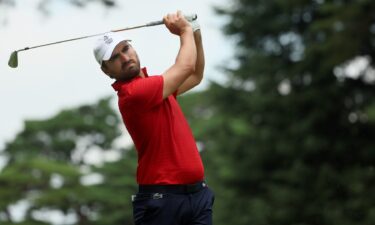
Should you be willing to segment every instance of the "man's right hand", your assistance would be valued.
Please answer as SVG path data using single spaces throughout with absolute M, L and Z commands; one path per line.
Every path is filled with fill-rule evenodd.
M 166 14 L 168 15 L 164 16 L 163 21 L 165 25 L 171 33 L 180 36 L 187 30 L 192 29 L 192 28 L 189 22 L 186 20 L 181 11 L 177 11 L 177 13 L 175 14 Z

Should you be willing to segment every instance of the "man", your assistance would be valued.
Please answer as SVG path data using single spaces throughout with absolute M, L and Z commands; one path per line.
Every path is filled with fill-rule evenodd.
M 204 56 L 199 25 L 195 21 L 192 27 L 179 10 L 176 14 L 168 14 L 163 19 L 165 25 L 171 33 L 180 37 L 180 48 L 174 64 L 160 76 L 148 76 L 146 69 L 140 67 L 140 62 L 136 52 L 128 41 L 109 33 L 100 38 L 94 48 L 94 54 L 104 73 L 116 80 L 112 87 L 118 92 L 118 104 L 125 125 L 134 142 L 138 155 L 137 182 L 139 186 L 138 194 L 132 196 L 133 204 L 133 214 L 136 225 L 190 225 L 197 224 L 208 225 L 212 224 L 212 207 L 214 199 L 214 195 L 204 182 L 204 169 L 192 132 L 176 100 L 176 96 L 189 90 L 200 83 L 203 77 L 204 63 Z

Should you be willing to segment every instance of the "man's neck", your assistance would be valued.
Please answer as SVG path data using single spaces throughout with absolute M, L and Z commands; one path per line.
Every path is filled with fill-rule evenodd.
M 140 77 L 145 78 L 146 77 L 145 74 L 144 74 L 142 69 L 141 68 L 139 75 L 137 76 L 142 76 Z

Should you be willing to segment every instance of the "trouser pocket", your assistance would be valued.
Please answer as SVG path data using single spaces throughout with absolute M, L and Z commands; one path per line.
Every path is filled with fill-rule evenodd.
M 164 206 L 165 199 L 165 194 L 157 193 L 139 193 L 137 194 L 132 196 L 133 212 L 133 216 L 135 225 L 153 224 L 153 222 L 157 221 L 157 219 L 161 211 Z

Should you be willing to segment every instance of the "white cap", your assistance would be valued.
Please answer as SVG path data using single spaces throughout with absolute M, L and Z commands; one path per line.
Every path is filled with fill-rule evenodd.
M 113 51 L 119 42 L 126 40 L 113 32 L 109 32 L 100 37 L 96 42 L 93 49 L 94 55 L 97 61 L 101 66 L 103 61 L 108 60 L 109 60 L 111 56 Z

